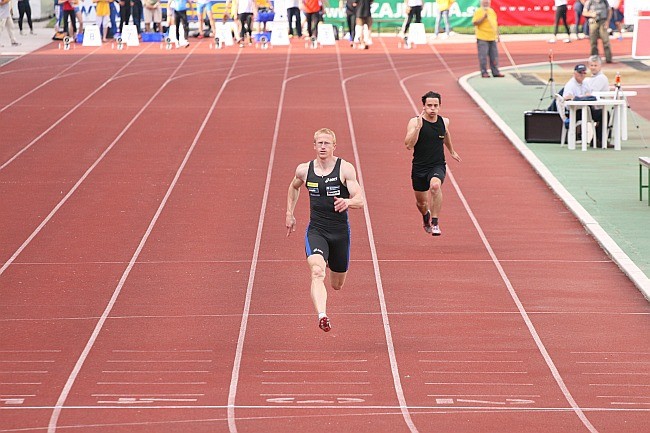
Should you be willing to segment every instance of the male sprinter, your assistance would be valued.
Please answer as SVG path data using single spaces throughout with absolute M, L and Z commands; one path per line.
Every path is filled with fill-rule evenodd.
M 299 197 L 300 187 L 305 183 L 310 197 L 310 220 L 305 239 L 307 262 L 311 272 L 311 297 L 319 318 L 319 327 L 326 332 L 330 331 L 331 325 L 326 312 L 327 292 L 324 281 L 326 272 L 326 266 L 330 268 L 330 282 L 334 290 L 339 290 L 343 287 L 349 266 L 350 232 L 347 209 L 363 208 L 364 202 L 362 190 L 356 178 L 356 172 L 352 164 L 335 156 L 336 138 L 332 130 L 323 127 L 314 133 L 314 145 L 317 155 L 315 160 L 298 165 L 288 190 L 286 218 L 287 237 L 295 230 L 296 221 L 293 213 Z
M 425 232 L 437 236 L 441 235 L 438 220 L 442 205 L 442 192 L 441 187 L 446 175 L 446 166 L 444 148 L 445 146 L 453 158 L 460 163 L 461 159 L 453 147 L 449 131 L 449 119 L 438 115 L 441 103 L 441 96 L 437 93 L 430 91 L 422 96 L 423 109 L 420 115 L 411 119 L 407 126 L 407 133 L 405 139 L 406 148 L 413 151 L 412 169 L 411 176 L 413 189 L 415 193 L 416 204 L 423 217 L 423 225 Z

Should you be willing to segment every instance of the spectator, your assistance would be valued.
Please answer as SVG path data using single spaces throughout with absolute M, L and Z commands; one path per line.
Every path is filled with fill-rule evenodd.
M 121 34 L 123 31 L 123 26 L 129 23 L 131 16 L 131 0 L 119 0 L 120 10 L 119 8 L 120 18 L 119 33 Z
M 472 22 L 475 27 L 475 32 L 477 40 L 477 45 L 479 62 L 482 78 L 489 78 L 490 76 L 487 71 L 487 63 L 489 57 L 490 66 L 493 77 L 505 77 L 500 72 L 498 68 L 498 51 L 497 42 L 499 39 L 497 15 L 495 11 L 490 7 L 491 0 L 481 0 L 481 7 L 475 11 Z
M 586 0 L 576 0 L 574 4 L 575 20 L 575 30 L 576 38 L 580 40 L 584 39 L 584 35 L 588 33 L 587 24 L 587 20 L 585 17 L 583 24 L 580 24 L 583 18 L 582 12 L 583 13 L 584 4 Z
M 107 41 L 108 28 L 111 27 L 110 16 L 110 5 L 114 0 L 94 0 L 96 7 L 96 22 L 97 26 L 101 29 L 102 35 L 102 41 L 105 42 Z
M 63 15 L 63 32 L 70 36 L 74 40 L 77 31 L 76 18 L 75 7 L 73 3 L 74 0 L 61 0 Z M 67 22 L 70 18 L 70 24 Z M 70 32 L 70 27 L 72 28 L 72 32 Z
M 136 28 L 138 35 L 142 34 L 141 33 L 141 26 L 143 15 L 143 5 L 141 0 L 132 0 L 130 5 L 131 7 L 131 11 L 133 20 L 133 24 L 137 27 Z
M 587 68 L 585 64 L 581 63 L 575 66 L 573 76 L 566 84 L 564 87 L 563 96 L 565 100 L 573 100 L 589 96 L 591 96 L 592 90 L 587 80 L 586 81 Z M 602 120 L 602 107 L 590 106 L 591 117 L 596 123 L 597 141 L 601 141 L 601 132 L 602 128 L 601 124 Z M 581 120 L 581 111 L 578 111 L 576 119 Z
M 144 17 L 145 27 L 145 32 L 151 32 L 152 30 L 151 24 L 154 23 L 153 30 L 162 33 L 162 13 L 161 4 L 160 0 L 145 0 L 143 13 Z
M 405 0 L 406 12 L 408 14 L 403 31 L 404 34 L 408 34 L 409 29 L 411 22 L 421 23 L 421 15 L 423 4 L 423 0 Z
M 26 15 L 28 25 L 30 29 L 30 34 L 35 35 L 33 30 L 33 26 L 31 12 L 31 8 L 29 0 L 18 0 L 17 4 L 19 13 L 18 23 L 20 34 L 23 35 L 23 19 Z
M 176 0 L 174 3 L 174 21 L 176 25 L 176 30 L 175 34 L 177 42 L 177 47 L 189 47 L 188 36 L 189 38 L 189 28 L 187 16 L 188 4 L 187 0 Z M 180 30 L 181 24 L 183 28 L 184 40 L 185 41 L 181 42 L 180 35 Z
M 318 24 L 320 21 L 322 4 L 320 0 L 302 0 L 303 6 L 303 11 L 305 14 L 305 19 L 307 23 L 307 33 L 310 38 L 317 38 L 318 34 Z
M 83 18 L 82 7 L 80 6 L 81 2 L 81 0 L 73 0 L 74 12 L 78 25 L 78 29 L 77 34 L 82 34 L 83 32 Z
M 0 1 L 0 37 L 6 27 L 12 46 L 17 46 L 21 44 L 16 40 L 13 31 L 13 12 L 11 6 L 11 2 L 8 0 L 4 2 Z M 1 47 L 5 45 L 0 44 Z
M 373 0 L 357 0 L 356 18 L 357 28 L 354 32 L 359 34 L 359 48 L 367 50 L 372 43 L 371 37 L 372 21 L 371 8 Z
M 583 10 L 583 16 L 588 17 L 589 27 L 589 31 L 591 50 L 591 55 L 598 55 L 598 39 L 601 39 L 607 63 L 612 63 L 612 57 L 608 32 L 607 27 L 611 17 L 612 11 L 607 0 L 587 0 Z
M 568 37 L 564 39 L 563 42 L 567 43 L 571 42 L 570 35 L 570 31 L 569 27 L 567 23 L 567 0 L 555 0 L 555 12 L 554 33 L 552 38 L 547 42 L 551 43 L 555 43 L 558 31 L 559 24 L 560 20 L 562 20 Z
M 434 38 L 437 38 L 439 31 L 440 27 L 440 23 L 444 18 L 445 26 L 445 38 L 448 38 L 450 33 L 449 18 L 449 10 L 451 6 L 456 0 L 436 0 L 439 12 L 436 21 L 435 29 L 434 34 Z
M 620 9 L 621 4 L 621 0 L 609 0 L 609 3 L 612 10 L 610 25 L 610 29 L 614 30 L 619 32 L 618 41 L 622 40 L 623 26 L 622 27 L 623 21 L 623 15 Z
M 289 25 L 289 36 L 292 37 L 294 36 L 294 30 L 293 23 L 295 17 L 295 28 L 296 36 L 302 37 L 302 28 L 300 6 L 300 0 L 287 0 L 287 17 Z

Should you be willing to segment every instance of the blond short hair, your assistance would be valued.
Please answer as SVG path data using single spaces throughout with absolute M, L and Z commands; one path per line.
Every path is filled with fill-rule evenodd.
M 336 137 L 335 132 L 328 128 L 321 128 L 314 133 L 314 142 L 316 142 L 316 138 L 317 136 L 322 134 L 331 136 L 333 140 L 333 143 L 336 143 Z

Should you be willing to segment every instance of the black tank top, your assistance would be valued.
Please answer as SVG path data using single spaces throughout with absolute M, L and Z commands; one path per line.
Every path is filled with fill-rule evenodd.
M 338 158 L 333 169 L 329 174 L 322 176 L 316 175 L 314 169 L 314 161 L 310 161 L 306 182 L 306 186 L 310 196 L 310 225 L 322 228 L 328 228 L 332 226 L 347 225 L 348 221 L 347 210 L 343 212 L 336 212 L 334 209 L 334 197 L 349 198 L 350 196 L 348 189 L 341 181 L 340 176 L 340 168 L 342 159 Z
M 432 123 L 422 119 L 422 126 L 419 132 L 418 138 L 414 148 L 412 165 L 415 167 L 420 168 L 429 168 L 435 165 L 445 164 L 444 145 L 444 138 L 446 134 L 446 128 L 442 117 L 438 116 L 437 120 Z

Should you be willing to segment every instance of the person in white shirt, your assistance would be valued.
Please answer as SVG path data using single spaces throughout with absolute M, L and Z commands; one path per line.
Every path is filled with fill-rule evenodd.
M 555 13 L 554 34 L 552 38 L 547 42 L 551 43 L 555 43 L 558 31 L 559 24 L 560 20 L 562 20 L 568 37 L 564 39 L 563 42 L 567 43 L 571 42 L 570 35 L 570 31 L 569 27 L 567 23 L 567 0 L 555 0 Z
M 412 22 L 421 23 L 421 15 L 423 4 L 423 0 L 405 0 L 406 12 L 408 15 L 403 30 L 403 34 L 408 34 L 409 27 Z
M 602 67 L 602 61 L 600 57 L 596 55 L 590 57 L 588 63 L 588 67 L 591 73 L 590 77 L 585 78 L 585 82 L 589 89 L 589 93 L 596 92 L 609 91 L 609 84 L 607 76 L 601 71 Z
M 17 46 L 21 44 L 16 40 L 14 35 L 13 28 L 13 14 L 11 2 L 10 0 L 0 0 L 0 37 L 5 27 L 6 27 L 12 46 Z M 5 46 L 3 45 L 0 44 L 0 46 Z

